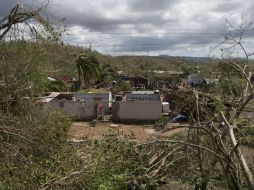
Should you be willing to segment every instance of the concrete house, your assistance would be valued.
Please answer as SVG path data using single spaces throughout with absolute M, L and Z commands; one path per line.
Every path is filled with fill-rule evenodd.
M 112 93 L 110 92 L 105 92 L 103 93 L 73 93 L 73 96 L 76 101 L 90 102 L 98 104 L 103 104 L 105 109 L 105 112 L 109 114 L 112 107 Z
M 103 104 L 105 108 L 105 112 L 110 112 L 110 111 L 112 104 L 112 98 L 111 93 L 85 93 L 87 94 L 81 93 L 66 93 L 68 94 L 60 93 L 54 93 L 44 98 L 45 101 L 43 102 L 46 109 L 57 110 L 62 110 L 68 114 L 72 115 L 78 119 L 81 120 L 89 120 L 96 119 L 97 117 L 97 108 L 98 104 Z
M 112 109 L 112 117 L 113 121 L 124 122 L 152 122 L 156 121 L 160 119 L 162 114 L 162 103 L 161 103 L 159 94 L 149 91 L 138 91 L 127 94 L 123 101 L 118 101 L 114 102 Z

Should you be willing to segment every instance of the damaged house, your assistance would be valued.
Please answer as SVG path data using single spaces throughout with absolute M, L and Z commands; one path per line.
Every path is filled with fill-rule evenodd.
M 220 82 L 219 81 L 218 79 L 211 79 L 205 78 L 202 74 L 198 73 L 196 73 L 194 74 L 188 75 L 187 82 L 191 87 L 195 88 L 199 88 L 205 85 L 216 85 Z
M 137 91 L 125 95 L 123 101 L 118 101 L 114 102 L 112 109 L 112 117 L 113 121 L 122 122 L 153 122 L 158 120 L 161 118 L 162 110 L 162 104 L 160 100 L 160 95 L 157 93 L 149 91 Z
M 92 120 L 97 118 L 97 109 L 98 105 L 104 105 L 105 109 L 105 112 L 109 112 L 111 108 L 112 102 L 112 97 L 111 93 L 85 93 L 87 94 L 79 93 L 52 93 L 52 94 L 46 97 L 44 97 L 43 102 L 42 100 L 45 109 L 58 110 L 63 110 L 64 112 L 73 116 L 77 119 L 80 120 Z

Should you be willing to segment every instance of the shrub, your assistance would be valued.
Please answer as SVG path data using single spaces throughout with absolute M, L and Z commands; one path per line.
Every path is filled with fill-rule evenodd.
M 81 162 L 77 156 L 75 151 L 71 146 L 67 144 L 67 131 L 70 126 L 70 120 L 64 114 L 57 112 L 45 112 L 37 107 L 28 103 L 29 104 L 20 109 L 20 114 L 14 115 L 0 113 L 0 144 L 1 148 L 0 155 L 0 189 L 34 189 L 51 179 L 57 178 L 61 176 L 64 176 L 71 171 L 77 169 L 77 168 Z M 31 109 L 28 111 L 23 109 Z

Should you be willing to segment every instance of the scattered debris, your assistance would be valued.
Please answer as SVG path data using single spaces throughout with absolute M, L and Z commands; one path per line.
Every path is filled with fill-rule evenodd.
M 89 122 L 90 127 L 95 127 L 97 122 L 97 120 L 91 120 L 93 121 Z
M 179 114 L 177 115 L 170 120 L 171 123 L 182 122 L 187 122 L 188 120 L 188 116 L 187 116 L 183 114 Z

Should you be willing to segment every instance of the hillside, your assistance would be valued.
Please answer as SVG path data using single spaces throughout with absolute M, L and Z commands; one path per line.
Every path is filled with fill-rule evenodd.
M 115 56 L 104 55 L 96 51 L 91 52 L 95 54 L 101 65 L 106 63 L 112 65 L 115 70 L 119 71 L 123 71 L 135 75 L 142 74 L 143 71 L 152 70 L 164 70 L 183 71 L 184 69 L 195 68 L 199 65 L 202 66 L 204 62 L 194 62 L 195 58 L 191 59 L 186 59 L 182 57 L 148 56 Z M 75 46 L 56 44 L 47 44 L 47 46 L 42 46 L 42 50 L 45 55 L 46 59 L 46 66 L 48 75 L 68 75 L 72 77 L 77 77 L 76 60 L 78 55 L 83 52 L 89 51 L 81 47 Z

